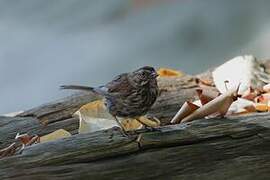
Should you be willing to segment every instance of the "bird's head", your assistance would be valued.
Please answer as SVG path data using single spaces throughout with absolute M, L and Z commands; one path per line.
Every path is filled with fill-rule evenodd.
M 134 77 L 135 82 L 140 84 L 143 85 L 144 85 L 153 80 L 157 80 L 156 79 L 158 76 L 158 74 L 154 68 L 149 66 L 146 66 L 142 67 L 132 72 L 132 76 Z

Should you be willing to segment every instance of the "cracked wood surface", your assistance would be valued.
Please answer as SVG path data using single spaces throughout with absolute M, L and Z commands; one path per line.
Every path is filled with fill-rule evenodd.
M 98 179 L 147 179 L 151 178 L 166 179 L 173 179 L 177 178 L 186 179 L 268 179 L 270 175 L 270 117 L 269 113 L 264 113 L 247 116 L 234 117 L 227 119 L 219 119 L 199 120 L 186 124 L 165 126 L 154 132 L 137 131 L 137 134 L 141 134 L 141 142 L 135 141 L 137 135 L 134 135 L 130 138 L 124 137 L 115 129 L 86 134 L 75 135 L 71 137 L 60 140 L 34 145 L 25 149 L 22 154 L 0 160 L 0 178 L 17 179 L 31 179 L 35 178 L 48 179 L 54 178 L 61 179 L 87 179 L 91 178 Z

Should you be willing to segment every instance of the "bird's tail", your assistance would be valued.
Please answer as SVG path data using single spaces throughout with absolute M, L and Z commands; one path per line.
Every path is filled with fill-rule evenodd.
M 60 89 L 67 89 L 78 90 L 87 91 L 96 92 L 95 88 L 86 86 L 72 85 L 64 85 L 60 86 Z

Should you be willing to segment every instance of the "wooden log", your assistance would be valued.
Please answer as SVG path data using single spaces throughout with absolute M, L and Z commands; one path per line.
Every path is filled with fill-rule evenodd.
M 17 133 L 18 133 L 22 134 L 27 133 L 31 135 L 35 135 L 36 134 L 40 136 L 44 135 L 59 129 L 64 129 L 72 133 L 72 134 L 76 134 L 78 132 L 78 128 L 79 124 L 77 118 L 72 118 L 61 121 L 51 124 L 47 126 L 42 125 L 37 118 L 33 117 L 1 117 L 0 115 L 0 149 L 1 149 L 9 145 L 16 140 L 14 140 L 14 139 Z
M 267 112 L 266 114 L 257 114 L 248 116 L 234 117 L 226 119 L 217 119 L 199 120 L 186 124 L 165 126 L 156 131 L 151 132 L 139 131 L 136 133 L 141 134 L 141 139 L 139 143 L 135 141 L 135 135 L 129 138 L 122 136 L 117 130 L 113 129 L 92 133 L 75 135 L 71 137 L 51 142 L 34 145 L 25 149 L 22 154 L 0 160 L 0 179 L 49 179 L 53 178 L 62 179 L 151 179 L 155 178 L 164 179 L 253 179 L 267 179 L 270 175 L 270 116 Z

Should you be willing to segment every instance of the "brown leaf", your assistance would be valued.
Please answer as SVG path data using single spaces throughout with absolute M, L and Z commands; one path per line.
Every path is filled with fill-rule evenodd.
M 39 140 L 39 136 L 35 135 L 36 136 L 31 136 L 27 134 L 21 134 L 21 136 L 18 132 L 15 138 L 16 139 L 18 139 L 23 145 L 27 146 L 31 145 L 35 143 L 38 143 L 40 139 Z
M 261 95 L 256 97 L 255 100 L 255 102 L 260 103 L 262 103 L 267 104 L 270 100 L 270 93 L 264 93 L 266 94 L 261 94 Z
M 188 101 L 186 102 L 185 102 L 177 113 L 173 118 L 171 121 L 172 124 L 174 124 L 178 123 L 184 118 L 189 115 L 197 109 L 200 108 L 200 107 L 196 105 L 189 101 Z
M 215 98 L 220 95 L 219 93 L 214 91 L 208 90 L 207 91 L 202 89 L 196 89 L 197 94 L 200 100 L 202 105 L 206 104 L 211 101 Z
M 160 125 L 160 121 L 157 119 L 156 118 L 150 119 L 143 116 L 142 116 L 138 118 L 138 121 L 142 124 L 148 127 L 153 127 L 153 128 L 161 126 Z
M 26 146 L 30 146 L 36 143 L 39 143 L 40 141 L 40 137 L 36 135 L 32 137 L 30 141 L 26 144 Z
M 270 92 L 270 84 L 266 84 L 268 85 L 263 86 L 263 90 L 266 92 Z
M 237 99 L 238 95 L 239 85 L 236 89 L 227 91 L 227 92 L 219 96 L 213 100 L 209 102 L 193 112 L 193 113 L 184 118 L 181 122 L 181 123 L 191 121 L 197 119 L 203 118 L 210 115 L 218 112 L 221 116 L 225 115 L 229 108 L 232 103 Z
M 79 116 L 80 122 L 79 129 L 79 133 L 83 133 L 94 132 L 100 130 L 111 128 L 118 125 L 115 120 L 110 114 L 107 110 L 105 106 L 103 101 L 99 100 L 98 100 L 87 104 L 81 107 L 75 114 L 75 115 Z M 139 129 L 142 127 L 141 123 L 134 119 L 129 118 L 123 119 L 124 118 L 119 118 L 123 127 L 124 127 L 126 131 L 130 130 Z
M 256 103 L 255 106 L 256 110 L 260 112 L 266 112 L 270 109 L 269 108 L 267 104 L 260 103 Z
M 241 98 L 249 100 L 254 101 L 254 100 L 257 96 L 258 95 L 257 90 L 256 92 L 253 88 L 249 87 L 242 95 Z
M 21 143 L 25 145 L 29 142 L 31 141 L 32 137 L 30 135 L 26 134 L 21 134 L 21 136 L 18 132 L 15 138 L 16 139 L 20 140 Z
M 201 85 L 214 87 L 214 84 L 212 80 L 197 78 L 195 79 L 197 84 Z

